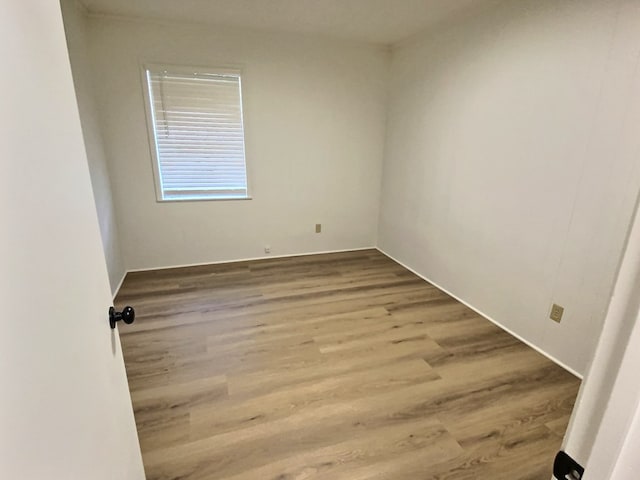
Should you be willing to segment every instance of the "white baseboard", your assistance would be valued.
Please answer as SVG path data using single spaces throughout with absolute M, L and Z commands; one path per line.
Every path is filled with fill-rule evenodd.
M 456 295 L 397 259 L 383 250 L 379 247 L 375 247 L 378 251 L 424 280 L 458 301 L 497 326 L 509 334 L 516 338 L 564 369 L 580 379 L 583 379 L 583 375 L 573 369 L 542 349 L 511 330 Z
M 187 264 L 183 264 L 149 268 L 129 269 L 126 273 L 150 271 L 201 266 L 225 264 L 250 261 L 261 260 L 284 258 L 305 256 L 347 252 L 369 250 L 377 250 L 376 246 L 372 246 L 368 247 L 325 251 L 308 252 L 304 253 L 277 255 L 268 255 L 257 257 L 245 258 L 208 262 L 204 262 Z

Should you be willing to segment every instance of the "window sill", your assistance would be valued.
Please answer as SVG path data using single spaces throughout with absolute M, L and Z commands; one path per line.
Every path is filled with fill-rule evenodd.
M 246 197 L 239 197 L 217 198 L 205 197 L 199 198 L 195 197 L 191 198 L 180 198 L 160 199 L 156 199 L 156 203 L 173 203 L 196 202 L 222 202 L 239 201 L 243 201 L 252 200 L 253 198 L 251 195 Z

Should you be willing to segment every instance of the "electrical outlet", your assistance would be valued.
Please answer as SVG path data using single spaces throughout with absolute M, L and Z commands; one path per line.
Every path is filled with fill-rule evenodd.
M 315 227 L 315 232 L 317 233 L 321 233 L 322 227 L 322 225 L 320 224 L 316 224 Z
M 564 312 L 564 308 L 562 306 L 555 304 L 553 304 L 551 308 L 550 316 L 548 317 L 553 320 L 559 323 L 560 323 Z
M 267 244 L 264 248 L 264 252 L 267 254 L 271 253 L 271 247 L 268 245 Z

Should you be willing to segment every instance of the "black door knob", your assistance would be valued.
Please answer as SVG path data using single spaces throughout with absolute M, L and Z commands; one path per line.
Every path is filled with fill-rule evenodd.
M 135 319 L 135 312 L 133 308 L 129 306 L 125 307 L 122 312 L 117 312 L 113 306 L 109 308 L 109 319 L 110 327 L 114 330 L 117 321 L 123 320 L 127 324 L 132 324 Z

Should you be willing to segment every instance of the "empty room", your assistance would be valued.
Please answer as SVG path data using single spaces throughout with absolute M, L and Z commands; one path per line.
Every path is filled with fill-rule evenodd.
M 635 379 L 640 363 L 640 220 L 640 3 L 633 0 L 25 0 L 0 6 L 2 65 L 2 292 L 6 313 L 1 337 L 0 477 L 21 479 L 208 480 L 582 480 L 624 480 L 640 469 L 640 386 Z

